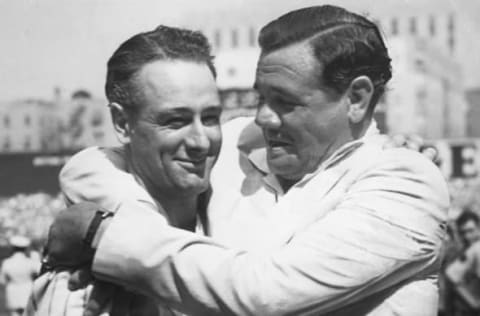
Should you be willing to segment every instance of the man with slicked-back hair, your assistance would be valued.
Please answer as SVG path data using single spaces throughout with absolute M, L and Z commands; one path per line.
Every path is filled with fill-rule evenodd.
M 78 257 L 92 260 L 92 271 L 96 278 L 131 288 L 190 315 L 372 315 L 433 316 L 437 314 L 437 278 L 449 202 L 445 181 L 434 164 L 419 153 L 400 148 L 384 149 L 372 118 L 374 109 L 392 75 L 388 52 L 377 26 L 366 18 L 338 7 L 326 5 L 306 8 L 290 12 L 267 24 L 260 32 L 259 41 L 261 52 L 256 71 L 255 88 L 260 96 L 255 121 L 263 133 L 264 145 L 252 141 L 248 136 L 255 128 L 254 123 L 247 118 L 233 120 L 223 127 L 224 140 L 218 161 L 211 175 L 212 194 L 208 207 L 208 238 L 167 225 L 161 214 L 127 203 L 112 217 L 101 221 L 90 251 L 69 247 L 62 242 L 65 235 L 61 228 L 66 219 L 73 220 L 81 227 L 88 227 L 91 223 L 75 216 L 75 211 L 68 209 L 52 224 L 51 245 L 64 245 L 49 253 L 53 258 Z M 96 211 L 89 205 L 78 205 L 86 213 Z
M 210 172 L 217 158 L 221 143 L 220 116 L 221 108 L 215 80 L 216 74 L 210 51 L 210 46 L 205 36 L 199 32 L 167 26 L 160 26 L 153 30 L 137 34 L 122 43 L 108 61 L 105 89 L 116 134 L 124 146 L 101 148 L 96 147 L 85 149 L 74 156 L 60 175 L 62 192 L 69 205 L 85 200 L 98 203 L 99 208 L 111 212 L 119 211 L 126 204 L 133 203 L 162 213 L 166 222 L 175 227 L 191 231 L 203 229 L 201 211 L 201 193 L 208 191 Z M 98 281 L 93 282 L 84 288 L 69 292 L 69 280 L 72 274 L 81 277 L 76 270 L 78 263 L 63 261 L 59 264 L 52 257 L 48 257 L 48 265 L 44 266 L 45 273 L 35 282 L 27 315 L 44 316 L 79 316 L 89 311 L 91 305 L 109 315 L 163 316 L 179 315 L 173 310 L 150 299 Z M 89 301 L 89 295 L 97 298 L 102 295 L 104 300 Z M 79 228 L 72 225 L 65 229 L 71 232 Z M 89 213 L 79 211 L 77 215 L 89 217 Z M 54 244 L 49 250 L 54 250 Z

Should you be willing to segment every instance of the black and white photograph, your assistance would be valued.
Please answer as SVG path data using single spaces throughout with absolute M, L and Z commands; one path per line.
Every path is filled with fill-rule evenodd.
M 480 316 L 480 31 L 480 0 L 174 0 L 0 0 L 0 316 Z

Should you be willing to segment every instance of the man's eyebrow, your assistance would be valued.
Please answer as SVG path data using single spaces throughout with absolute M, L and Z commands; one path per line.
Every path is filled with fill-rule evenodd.
M 177 107 L 175 108 L 169 108 L 165 109 L 160 112 L 160 115 L 177 114 L 190 114 L 194 112 L 194 109 L 193 109 L 189 107 Z M 217 105 L 211 105 L 203 109 L 202 112 L 207 111 L 221 111 L 222 109 L 221 105 L 219 104 Z
M 282 87 L 274 86 L 269 86 L 269 90 L 275 93 L 275 94 L 290 100 L 296 101 L 299 98 L 292 93 L 290 93 L 283 88 Z M 254 87 L 258 88 L 258 87 L 255 83 Z
M 220 104 L 218 105 L 213 105 L 208 107 L 202 110 L 205 111 L 221 111 L 222 109 L 221 105 Z
M 287 91 L 286 91 L 283 89 L 272 85 L 271 90 L 274 92 L 279 95 L 283 97 L 290 98 L 294 98 L 294 96 Z
M 192 110 L 190 108 L 186 107 L 177 107 L 175 108 L 168 108 L 163 110 L 162 112 L 165 113 L 176 113 L 181 112 L 179 113 L 186 112 L 192 112 Z

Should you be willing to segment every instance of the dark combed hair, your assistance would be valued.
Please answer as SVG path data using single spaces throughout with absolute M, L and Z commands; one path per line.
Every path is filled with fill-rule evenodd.
M 459 228 L 465 224 L 470 221 L 472 221 L 477 225 L 479 224 L 480 220 L 479 216 L 474 212 L 468 209 L 466 209 L 459 215 L 455 221 L 456 224 Z
M 290 12 L 264 26 L 260 32 L 259 43 L 263 54 L 306 40 L 311 45 L 314 54 L 321 66 L 320 82 L 338 93 L 343 93 L 356 77 L 364 75 L 369 77 L 374 86 L 374 92 L 370 106 L 371 112 L 385 90 L 386 84 L 392 76 L 390 64 L 391 60 L 384 42 L 377 26 L 366 18 L 357 14 L 352 13 L 342 8 L 328 5 L 305 8 Z
M 151 62 L 158 60 L 179 60 L 192 61 L 202 63 L 206 63 L 215 78 L 216 72 L 213 62 L 213 58 L 210 45 L 206 37 L 200 32 L 184 29 L 160 25 L 154 30 L 137 34 L 122 43 L 110 58 L 107 64 L 107 72 L 105 88 L 106 96 L 110 103 L 118 103 L 128 110 L 135 111 L 137 108 L 136 104 L 138 97 L 138 93 L 134 83 L 135 77 L 143 66 Z

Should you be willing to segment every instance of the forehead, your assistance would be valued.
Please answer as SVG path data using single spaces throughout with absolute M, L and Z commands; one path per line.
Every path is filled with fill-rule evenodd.
M 295 83 L 302 87 L 319 87 L 319 81 L 320 65 L 313 54 L 313 50 L 309 44 L 304 41 L 271 52 L 267 54 L 262 54 L 257 65 L 256 78 L 256 86 L 277 86 L 281 87 L 288 83 L 290 84 Z
M 214 106 L 219 104 L 218 94 L 215 80 L 207 64 L 198 62 L 177 60 L 162 60 L 149 63 L 142 67 L 137 76 L 136 84 L 139 89 L 144 105 L 154 105 L 158 107 L 168 108 L 175 107 L 187 107 Z

